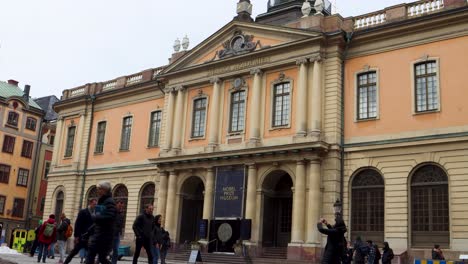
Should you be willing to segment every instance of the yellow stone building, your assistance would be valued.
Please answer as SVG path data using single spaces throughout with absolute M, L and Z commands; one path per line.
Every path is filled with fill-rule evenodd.
M 132 222 L 146 203 L 154 203 L 156 213 L 163 215 L 165 227 L 177 245 L 199 240 L 210 251 L 231 251 L 236 240 L 242 239 L 251 256 L 271 256 L 278 252 L 289 259 L 317 260 L 326 241 L 315 228 L 319 217 L 334 219 L 333 206 L 337 199 L 343 202 L 343 214 L 349 228 L 350 240 L 358 235 L 380 242 L 389 241 L 401 259 L 429 254 L 432 243 L 440 243 L 450 258 L 467 249 L 465 236 L 468 231 L 466 210 L 467 124 L 465 114 L 468 109 L 463 99 L 467 93 L 462 78 L 468 67 L 460 59 L 468 39 L 468 10 L 466 0 L 437 0 L 398 5 L 358 17 L 342 18 L 339 14 L 331 15 L 329 3 L 309 7 L 301 1 L 276 1 L 268 6 L 268 12 L 252 19 L 250 1 L 241 0 L 238 4 L 238 16 L 190 51 L 185 42 L 174 44 L 175 51 L 169 65 L 99 83 L 94 83 L 66 90 L 54 109 L 59 115 L 45 207 L 45 212 L 56 212 L 60 208 L 73 219 L 89 198 L 96 195 L 95 184 L 102 179 L 112 181 L 114 198 L 126 201 L 125 243 L 133 243 Z

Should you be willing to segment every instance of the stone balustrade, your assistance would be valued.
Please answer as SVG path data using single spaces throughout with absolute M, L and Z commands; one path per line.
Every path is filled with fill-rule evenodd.
M 103 85 L 102 91 L 105 91 L 110 90 L 115 88 L 117 84 L 117 81 L 115 80 L 113 81 L 108 82 Z
M 80 87 L 70 90 L 70 97 L 80 96 L 81 95 L 85 94 L 86 88 L 84 87 Z
M 143 75 L 141 74 L 137 74 L 139 75 L 136 75 L 128 77 L 127 78 L 126 82 L 126 86 L 138 83 L 142 81 L 143 77 Z
M 408 17 L 419 16 L 434 12 L 436 12 L 444 7 L 444 1 L 442 0 L 432 0 L 428 1 L 422 1 L 410 4 L 407 8 L 407 11 Z
M 385 11 L 379 11 L 381 12 L 376 12 L 362 16 L 356 17 L 355 20 L 354 25 L 355 29 L 359 29 L 364 28 L 375 26 L 386 22 L 386 15 Z

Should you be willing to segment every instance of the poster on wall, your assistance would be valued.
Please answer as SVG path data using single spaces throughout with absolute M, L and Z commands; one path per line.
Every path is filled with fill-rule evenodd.
M 215 198 L 214 205 L 214 218 L 242 218 L 243 213 L 245 176 L 245 165 L 240 165 L 238 166 L 233 166 L 217 167 L 216 170 Z

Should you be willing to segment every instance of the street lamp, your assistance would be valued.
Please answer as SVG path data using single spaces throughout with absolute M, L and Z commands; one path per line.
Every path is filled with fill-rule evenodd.
M 333 205 L 335 216 L 341 215 L 342 211 L 342 204 L 340 200 L 338 198 L 335 203 Z

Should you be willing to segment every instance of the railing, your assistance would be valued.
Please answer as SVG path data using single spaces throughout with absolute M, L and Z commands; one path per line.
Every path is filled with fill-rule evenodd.
M 117 84 L 117 81 L 110 81 L 112 82 L 108 82 L 103 85 L 102 91 L 105 91 L 110 90 L 115 88 Z
M 141 82 L 143 78 L 143 75 L 142 74 L 138 74 L 138 75 L 131 76 L 127 78 L 126 83 L 126 85 L 129 85 Z
M 154 79 L 166 68 L 164 67 L 158 67 L 160 68 L 156 68 L 153 70 L 153 74 L 152 78 Z
M 219 241 L 216 239 L 212 239 L 214 240 L 209 241 L 206 246 L 208 249 L 209 247 L 209 246 L 212 242 Z M 218 250 L 218 243 L 216 243 L 216 247 L 215 252 L 219 251 Z
M 378 12 L 361 16 L 356 18 L 354 24 L 355 29 L 359 29 L 373 26 L 387 22 L 386 21 L 386 16 L 385 11 L 380 11 L 382 12 Z
M 78 88 L 71 90 L 70 94 L 70 98 L 71 97 L 77 96 L 85 94 L 85 87 L 81 87 L 79 88 Z
M 429 0 L 431 1 L 426 1 L 418 2 L 411 4 L 407 7 L 407 11 L 408 17 L 418 16 L 423 15 L 437 11 L 445 6 L 444 5 L 444 1 L 442 0 Z

